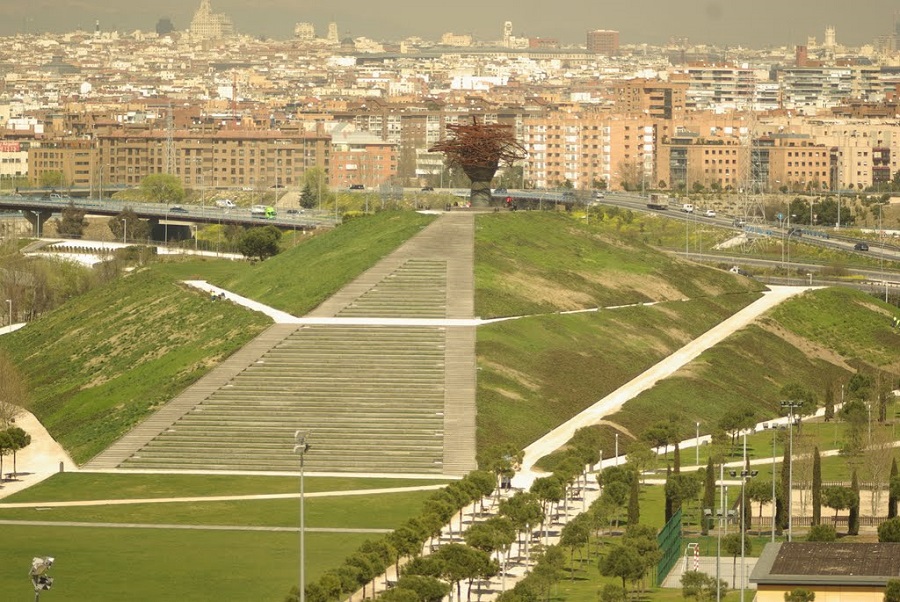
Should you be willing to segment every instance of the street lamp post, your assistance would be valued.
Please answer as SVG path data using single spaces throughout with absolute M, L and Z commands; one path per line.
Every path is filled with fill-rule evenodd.
M 300 527 L 299 531 L 300 539 L 299 593 L 299 602 L 305 602 L 305 533 L 304 482 L 304 458 L 305 454 L 310 448 L 308 441 L 309 431 L 296 430 L 294 436 L 295 440 L 294 453 L 298 453 L 300 460 Z
M 10 299 L 6 299 L 6 302 L 8 306 L 9 314 L 9 327 L 11 328 L 13 320 L 13 315 L 12 300 Z
M 724 459 L 720 464 L 720 477 L 719 481 L 720 487 L 720 500 L 719 527 L 717 531 L 716 577 L 716 598 L 717 602 L 721 602 L 721 588 L 720 569 L 721 547 L 721 537 L 724 526 L 726 499 L 724 480 Z
M 775 534 L 776 528 L 775 524 L 776 512 L 776 481 L 775 477 L 776 463 L 776 443 L 777 427 L 775 423 L 764 425 L 764 428 L 771 428 L 773 436 L 772 445 L 772 502 L 771 535 L 771 542 L 774 543 L 775 539 Z
M 696 433 L 695 444 L 696 460 L 695 464 L 699 467 L 699 444 L 700 446 L 699 437 L 699 432 L 700 424 L 699 420 L 696 424 Z
M 123 245 L 128 243 L 127 242 L 127 218 L 122 218 L 123 228 Z
M 794 422 L 794 409 L 800 407 L 802 403 L 795 401 L 782 401 L 780 406 L 784 409 L 788 409 L 789 413 L 789 448 L 788 452 L 789 464 L 789 480 L 786 504 L 788 515 L 788 542 L 792 542 L 792 477 L 793 465 L 792 438 Z
M 740 596 L 741 602 L 744 602 L 745 582 L 745 522 L 746 510 L 745 506 L 746 502 L 745 492 L 746 486 L 746 482 L 757 475 L 759 471 L 753 471 L 745 469 L 738 471 L 730 471 L 731 477 L 741 476 L 741 505 L 740 509 L 741 513 L 740 525 L 741 533 L 741 564 L 740 577 L 741 581 L 740 592 Z M 743 464 L 746 468 L 747 462 L 746 432 L 743 436 Z
M 619 462 L 619 458 L 618 441 L 619 437 L 618 433 L 615 433 L 615 466 L 618 466 Z

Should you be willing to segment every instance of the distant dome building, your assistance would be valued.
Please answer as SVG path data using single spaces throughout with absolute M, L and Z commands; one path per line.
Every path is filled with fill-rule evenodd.
M 195 13 L 190 26 L 189 32 L 191 37 L 200 40 L 212 40 L 226 38 L 230 37 L 234 35 L 234 26 L 228 15 L 213 13 L 210 4 L 210 0 L 201 0 L 200 6 Z
M 175 28 L 170 18 L 164 17 L 160 18 L 156 25 L 156 33 L 161 36 L 167 35 L 173 32 Z

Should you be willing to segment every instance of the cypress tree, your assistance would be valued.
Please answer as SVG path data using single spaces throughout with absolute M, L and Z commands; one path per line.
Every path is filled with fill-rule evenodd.
M 830 381 L 826 386 L 825 390 L 824 409 L 824 419 L 826 422 L 831 421 L 834 417 L 834 384 Z
M 781 475 L 781 494 L 782 510 L 779 524 L 779 528 L 783 529 L 788 527 L 790 522 L 790 515 L 792 511 L 791 504 L 790 477 L 791 463 L 790 450 L 788 446 L 785 446 Z
M 631 489 L 628 507 L 628 525 L 635 525 L 639 523 L 640 519 L 639 492 L 639 478 L 632 478 Z
M 859 491 L 860 493 L 857 472 L 854 468 L 851 483 L 851 488 L 855 495 L 855 500 L 849 511 L 848 526 L 848 535 L 859 535 L 860 512 Z
M 815 526 L 821 524 L 821 508 L 822 502 L 821 497 L 822 493 L 821 466 L 820 454 L 817 445 L 814 449 L 813 461 L 812 488 L 812 511 L 813 513 L 811 526 Z
M 893 494 L 893 490 L 891 487 L 888 502 L 888 518 L 895 518 L 897 515 L 897 505 L 898 501 L 896 496 Z M 898 468 L 896 458 L 893 457 L 891 466 L 889 483 L 893 481 L 898 475 Z

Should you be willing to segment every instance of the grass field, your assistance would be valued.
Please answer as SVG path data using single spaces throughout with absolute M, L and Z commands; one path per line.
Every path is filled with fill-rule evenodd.
M 281 600 L 298 580 L 299 552 L 299 499 L 180 503 L 145 503 L 133 505 L 42 509 L 3 509 L 0 504 L 0 520 L 111 523 L 105 526 L 3 524 L 3 544 L 0 548 L 0 588 L 7 592 L 30 591 L 25 576 L 31 557 L 47 555 L 57 558 L 51 573 L 56 581 L 52 595 L 71 600 Z M 165 495 L 212 495 L 262 493 L 297 493 L 297 479 L 284 477 L 222 477 L 218 476 L 81 474 L 72 473 L 53 478 L 6 501 L 151 497 Z M 411 486 L 416 482 L 397 479 L 308 478 L 306 492 L 334 491 L 335 496 L 306 498 L 306 528 L 391 529 L 418 513 L 429 491 L 347 496 L 347 490 Z M 364 540 L 382 538 L 380 533 L 307 532 L 307 578 L 310 583 L 354 551 Z M 141 524 L 140 528 L 121 528 L 115 524 Z M 265 528 L 288 528 L 288 532 L 272 531 Z
M 241 600 L 280 601 L 299 580 L 299 546 L 297 533 L 193 530 L 62 527 L 42 527 L 3 525 L 3 544 L 0 548 L 0 586 L 7 600 L 30 600 L 33 594 L 27 574 L 33 556 L 52 556 L 57 560 L 49 573 L 55 580 L 53 587 L 42 599 L 108 602 L 124 600 L 153 602 Z M 307 582 L 315 581 L 324 571 L 337 565 L 371 535 L 348 533 L 306 533 Z
M 134 499 L 176 497 L 271 494 L 290 494 L 299 492 L 299 481 L 297 477 L 274 476 L 164 474 L 91 473 L 61 473 L 23 491 L 0 500 L 0 509 L 3 503 L 11 503 L 113 499 Z M 306 493 L 428 486 L 442 484 L 442 480 L 338 477 L 317 477 L 305 476 L 304 486 Z

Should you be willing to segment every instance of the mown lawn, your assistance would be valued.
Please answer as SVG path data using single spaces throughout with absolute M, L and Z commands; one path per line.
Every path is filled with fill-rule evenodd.
M 299 539 L 297 533 L 158 529 L 138 529 L 3 525 L 3 544 L 0 548 L 0 588 L 8 600 L 30 600 L 34 594 L 27 574 L 33 556 L 53 556 L 55 562 L 49 573 L 55 580 L 52 590 L 41 597 L 49 600 L 89 600 L 93 602 L 134 601 L 208 602 L 222 600 L 283 600 L 292 586 L 299 582 Z M 306 533 L 307 583 L 315 581 L 327 570 L 336 566 L 365 540 L 376 536 L 351 533 Z
M 38 484 L 8 497 L 0 499 L 0 504 L 9 503 L 117 499 L 142 499 L 176 497 L 272 494 L 293 494 L 299 491 L 299 477 L 275 476 L 164 474 L 94 473 L 77 472 L 57 474 Z M 307 493 L 398 488 L 439 485 L 448 481 L 423 479 L 337 477 L 315 477 L 305 476 L 304 487 Z

